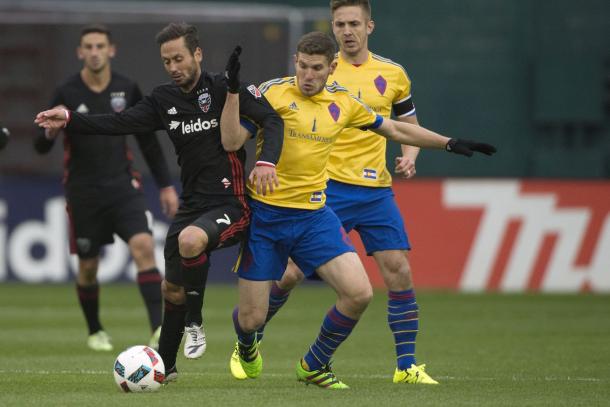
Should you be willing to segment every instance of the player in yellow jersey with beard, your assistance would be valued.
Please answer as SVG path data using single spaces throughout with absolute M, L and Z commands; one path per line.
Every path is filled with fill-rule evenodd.
M 339 219 L 325 203 L 326 196 L 327 164 L 333 146 L 339 137 L 351 137 L 342 133 L 347 128 L 367 128 L 394 141 L 429 148 L 439 148 L 465 155 L 472 155 L 474 150 L 491 155 L 496 149 L 488 144 L 448 138 L 414 125 L 383 118 L 338 84 L 327 85 L 328 76 L 335 70 L 335 46 L 329 35 L 316 32 L 304 35 L 299 42 L 295 59 L 296 76 L 272 80 L 261 85 L 260 91 L 284 120 L 284 140 L 282 152 L 276 168 L 279 184 L 271 194 L 248 186 L 252 215 L 250 226 L 238 269 L 239 279 L 239 306 L 234 310 L 233 318 L 238 340 L 234 359 L 242 369 L 231 369 L 236 377 L 257 378 L 263 370 L 257 332 L 268 318 L 268 301 L 273 281 L 281 280 L 290 256 L 306 276 L 318 275 L 337 292 L 337 302 L 326 314 L 319 335 L 295 368 L 298 380 L 325 388 L 340 389 L 349 387 L 335 377 L 330 365 L 331 358 L 338 347 L 349 335 L 370 301 L 372 290 L 365 271 Z M 237 97 L 228 95 L 223 112 L 221 131 L 227 135 L 247 131 L 240 126 Z M 256 132 L 255 127 L 246 125 L 250 133 Z M 250 90 L 256 95 L 259 89 L 254 88 Z M 378 137 L 371 132 L 367 137 Z
M 329 177 L 326 193 L 328 206 L 336 213 L 346 231 L 357 230 L 368 254 L 374 257 L 388 290 L 388 325 L 394 336 L 397 364 L 393 379 L 395 383 L 438 384 L 424 371 L 425 365 L 417 365 L 415 358 L 415 345 L 418 328 L 418 308 L 413 287 L 412 274 L 407 255 L 410 245 L 400 213 L 391 190 L 392 178 L 386 167 L 386 138 L 358 128 L 346 128 L 337 139 L 331 152 L 327 168 Z M 328 81 L 336 81 L 362 100 L 382 117 L 389 118 L 393 110 L 397 120 L 418 125 L 411 93 L 411 82 L 403 67 L 390 60 L 370 52 L 368 48 L 368 37 L 374 29 L 369 0 L 330 0 L 333 32 L 340 48 L 336 61 L 338 65 Z M 288 268 L 281 281 L 273 285 L 269 301 L 268 321 L 288 299 L 290 292 L 305 276 L 293 262 L 289 262 Z M 396 172 L 406 178 L 412 178 L 415 174 L 415 161 L 419 152 L 419 147 L 402 145 L 403 156 L 396 159 Z M 234 355 L 232 365 L 235 377 L 242 377 Z M 264 326 L 258 332 L 258 341 L 262 339 Z

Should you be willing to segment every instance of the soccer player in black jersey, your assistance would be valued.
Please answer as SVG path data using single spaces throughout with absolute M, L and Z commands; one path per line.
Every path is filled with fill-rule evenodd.
M 201 64 L 203 58 L 195 27 L 184 23 L 172 23 L 159 32 L 157 38 L 163 64 L 173 82 L 158 86 L 136 106 L 114 115 L 89 116 L 62 109 L 54 109 L 39 113 L 34 121 L 44 128 L 56 129 L 61 127 L 85 133 L 120 134 L 165 129 L 174 145 L 181 170 L 182 192 L 180 209 L 168 231 L 165 247 L 166 275 L 162 286 L 165 304 L 159 351 L 166 367 L 166 380 L 171 381 L 177 377 L 175 366 L 177 352 L 186 326 L 185 355 L 189 358 L 199 357 L 205 349 L 205 337 L 203 332 L 201 310 L 211 250 L 234 244 L 242 239 L 249 222 L 249 208 L 245 199 L 244 150 L 245 137 L 240 133 L 220 132 L 221 113 L 228 93 L 239 94 L 239 113 L 262 128 L 264 136 L 259 157 L 249 179 L 258 191 L 272 190 L 277 184 L 275 167 L 281 152 L 284 128 L 282 120 L 254 85 L 245 86 L 240 84 L 238 78 L 239 64 L 237 47 L 230 57 L 225 76 L 202 71 Z
M 76 287 L 81 306 L 89 328 L 88 347 L 100 351 L 110 351 L 113 347 L 99 320 L 99 289 L 97 275 L 101 246 L 113 242 L 113 233 L 119 235 L 128 245 L 138 270 L 137 281 L 146 306 L 153 335 L 150 341 L 151 346 L 158 347 L 162 316 L 161 277 L 155 262 L 151 215 L 146 206 L 139 175 L 133 170 L 131 155 L 124 137 L 109 138 L 103 135 L 84 136 L 75 130 L 67 129 L 64 133 L 64 182 L 70 226 L 70 252 L 78 255 L 79 265 Z M 142 95 L 136 83 L 111 70 L 110 62 L 116 51 L 109 31 L 105 26 L 93 25 L 83 28 L 77 50 L 79 59 L 83 60 L 83 68 L 55 90 L 50 106 L 60 105 L 85 114 L 120 112 L 141 100 Z M 160 200 L 166 215 L 173 217 L 179 204 L 160 145 L 154 133 L 136 134 L 136 138 L 160 190 Z M 35 148 L 40 153 L 46 153 L 52 148 L 60 130 L 47 129 L 35 139 Z

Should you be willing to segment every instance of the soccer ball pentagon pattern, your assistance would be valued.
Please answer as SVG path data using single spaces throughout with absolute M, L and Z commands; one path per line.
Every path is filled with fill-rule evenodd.
M 115 381 L 121 390 L 125 392 L 153 392 L 160 388 L 165 376 L 165 370 L 163 362 L 159 354 L 153 349 L 147 346 L 133 346 L 119 354 L 114 364 L 114 375 Z

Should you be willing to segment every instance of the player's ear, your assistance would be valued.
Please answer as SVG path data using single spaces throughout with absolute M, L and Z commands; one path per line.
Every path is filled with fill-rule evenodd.
M 113 43 L 109 44 L 109 49 L 108 54 L 109 58 L 113 58 L 115 56 L 116 52 L 116 48 L 115 44 L 111 44 Z
M 76 47 L 76 53 L 77 57 L 79 60 L 83 60 L 84 58 L 84 57 L 81 51 L 81 47 L 80 45 Z
M 329 75 L 332 75 L 334 72 L 338 64 L 336 59 L 330 64 L 330 68 Z
M 201 48 L 199 47 L 197 47 L 194 52 L 194 57 L 197 62 L 197 63 L 201 63 L 203 59 L 203 53 Z
M 367 34 L 370 35 L 374 30 L 375 27 L 375 23 L 372 19 L 367 22 Z

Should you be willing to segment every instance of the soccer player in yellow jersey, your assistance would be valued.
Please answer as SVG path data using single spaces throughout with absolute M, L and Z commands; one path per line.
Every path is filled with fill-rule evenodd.
M 297 378 L 305 383 L 333 389 L 341 389 L 349 387 L 336 378 L 330 367 L 330 360 L 338 346 L 347 338 L 371 299 L 372 289 L 365 271 L 340 221 L 331 209 L 325 205 L 326 169 L 332 146 L 345 128 L 368 128 L 381 135 L 404 144 L 443 149 L 470 156 L 475 151 L 492 154 L 496 148 L 487 144 L 447 138 L 418 126 L 387 119 L 377 114 L 338 84 L 327 85 L 328 76 L 336 69 L 334 41 L 325 33 L 313 32 L 302 37 L 298 44 L 295 60 L 296 76 L 268 81 L 258 89 L 251 87 L 252 94 L 263 94 L 284 121 L 284 143 L 276 169 L 279 182 L 271 194 L 248 186 L 251 208 L 251 223 L 238 268 L 239 305 L 232 316 L 238 339 L 237 357 L 246 377 L 255 378 L 262 373 L 262 359 L 256 332 L 266 321 L 269 296 L 273 280 L 281 280 L 290 256 L 307 277 L 316 273 L 337 292 L 337 302 L 327 313 L 318 336 L 296 367 Z M 221 122 L 221 131 L 227 135 L 248 131 L 240 125 L 238 113 L 239 98 L 228 94 Z M 246 125 L 251 133 L 256 130 L 251 126 Z
M 356 128 L 346 128 L 335 143 L 330 155 L 327 169 L 329 177 L 326 193 L 326 202 L 337 215 L 346 231 L 356 230 L 360 235 L 368 255 L 373 255 L 388 290 L 388 325 L 393 334 L 397 360 L 393 381 L 399 383 L 438 384 L 424 370 L 424 365 L 417 365 L 415 358 L 415 345 L 418 328 L 418 310 L 407 252 L 410 248 L 408 237 L 391 188 L 392 178 L 386 168 L 386 139 L 369 131 Z M 328 81 L 336 81 L 361 99 L 377 113 L 385 118 L 389 118 L 393 110 L 398 120 L 417 125 L 418 123 L 411 95 L 411 82 L 403 67 L 368 50 L 368 37 L 374 29 L 369 0 L 330 0 L 333 31 L 340 50 L 336 59 L 338 65 Z M 270 297 L 267 320 L 271 319 L 288 298 L 290 291 L 305 277 L 293 262 L 289 262 L 288 267 L 281 281 L 274 284 Z M 419 152 L 419 147 L 402 145 L 403 156 L 397 158 L 395 171 L 407 179 L 415 176 L 415 161 Z M 263 327 L 258 332 L 258 340 L 263 336 Z

